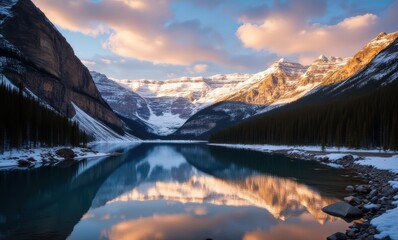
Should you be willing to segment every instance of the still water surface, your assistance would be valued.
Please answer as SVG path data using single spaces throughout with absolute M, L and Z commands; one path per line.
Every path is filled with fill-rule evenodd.
M 322 239 L 337 231 L 344 231 L 348 224 L 342 220 L 331 217 L 322 212 L 321 208 L 338 200 L 345 196 L 344 188 L 348 184 L 354 184 L 358 182 L 348 170 L 331 168 L 313 161 L 295 160 L 279 155 L 197 144 L 152 144 L 148 143 L 119 148 L 120 156 L 86 160 L 65 168 L 59 167 L 45 167 L 29 170 L 0 171 L 0 238 L 11 239 L 190 239 Z

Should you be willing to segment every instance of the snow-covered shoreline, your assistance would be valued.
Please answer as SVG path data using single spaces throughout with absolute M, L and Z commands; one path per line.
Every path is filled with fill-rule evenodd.
M 387 150 L 387 151 L 380 149 L 354 149 L 343 147 L 337 148 L 339 147 L 325 147 L 323 150 L 321 146 L 302 146 L 280 145 L 276 145 L 254 144 L 221 144 L 209 143 L 209 145 L 216 146 L 220 146 L 232 148 L 245 149 L 266 152 L 272 152 L 286 150 L 296 150 L 306 152 L 313 152 L 336 153 L 377 153 L 394 154 L 398 154 L 398 152 L 394 151 Z
M 65 160 L 65 158 L 56 154 L 56 151 L 62 149 L 69 149 L 73 151 L 76 156 L 72 159 L 78 161 L 83 159 L 109 156 L 110 153 L 99 152 L 92 150 L 88 148 L 59 146 L 60 147 L 44 148 L 20 149 L 15 149 L 8 151 L 6 151 L 0 154 L 0 169 L 16 167 L 21 166 L 20 161 L 22 161 L 30 167 L 35 167 L 42 166 L 48 164 L 56 164 Z
M 345 167 L 349 166 L 355 170 L 360 172 L 369 182 L 369 186 L 381 195 L 385 192 L 383 189 L 390 185 L 389 190 L 394 201 L 385 201 L 386 198 L 391 196 L 383 196 L 376 202 L 386 202 L 386 205 L 395 206 L 392 210 L 388 208 L 381 215 L 369 217 L 370 223 L 379 231 L 378 235 L 373 233 L 374 237 L 382 239 L 388 237 L 394 240 L 398 240 L 398 209 L 398 152 L 390 151 L 385 151 L 377 149 L 369 149 L 327 148 L 322 149 L 320 146 L 294 146 L 262 145 L 225 144 L 208 144 L 210 145 L 217 146 L 240 149 L 244 149 L 272 153 L 279 153 L 294 158 L 312 160 L 316 160 L 333 167 Z M 392 179 L 383 184 L 384 188 L 380 190 L 380 186 L 375 186 L 374 182 L 378 175 L 385 175 L 386 171 L 390 173 L 388 178 Z M 366 206 L 378 206 L 378 208 L 383 208 L 382 204 L 378 204 L 370 203 L 371 192 L 363 199 L 369 202 Z M 367 230 L 359 230 L 354 234 L 358 235 Z M 377 173 L 369 174 L 368 170 L 372 170 Z M 357 225 L 355 224 L 352 227 L 354 230 Z M 348 233 L 353 230 L 347 230 Z

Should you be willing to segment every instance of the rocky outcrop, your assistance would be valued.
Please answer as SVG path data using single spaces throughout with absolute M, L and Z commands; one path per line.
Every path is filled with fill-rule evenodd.
M 322 55 L 311 64 L 312 65 L 306 67 L 296 63 L 288 62 L 282 59 L 275 63 L 266 71 L 264 73 L 262 78 L 255 82 L 249 87 L 222 99 L 219 101 L 237 101 L 252 104 L 264 105 L 289 103 L 303 96 L 311 90 L 318 86 L 324 79 L 328 75 L 342 68 L 347 63 L 348 59 L 344 59 L 335 57 L 327 57 Z
M 39 98 L 61 113 L 68 115 L 70 117 L 74 117 L 75 111 L 71 104 L 73 103 L 83 110 L 88 114 L 114 128 L 121 129 L 122 125 L 120 120 L 102 98 L 94 83 L 88 70 L 75 55 L 73 50 L 64 37 L 57 30 L 41 11 L 29 0 L 5 0 L 2 4 L 7 6 L 1 6 L 8 8 L 8 12 L 0 12 L 0 32 L 4 39 L 10 46 L 6 45 L 2 44 L 2 49 L 0 49 L 0 56 L 2 56 L 2 73 L 17 85 L 22 85 L 27 88 Z M 11 46 L 16 51 L 9 51 Z M 18 52 L 21 54 L 14 54 Z
M 279 99 L 283 96 L 286 92 L 294 90 L 301 75 L 306 72 L 307 68 L 298 63 L 287 62 L 283 59 L 281 59 L 264 72 L 262 79 L 259 79 L 260 81 L 255 82 L 242 91 L 237 92 L 220 100 L 223 101 L 233 101 L 246 103 L 251 104 L 257 104 L 261 105 L 270 104 Z
M 138 117 L 143 119 L 148 120 L 150 116 L 150 111 L 146 100 L 139 95 L 123 87 L 114 81 L 110 79 L 105 75 L 94 71 L 90 71 L 91 75 L 96 85 L 102 96 L 107 102 L 114 111 L 123 116 L 134 120 L 134 117 Z

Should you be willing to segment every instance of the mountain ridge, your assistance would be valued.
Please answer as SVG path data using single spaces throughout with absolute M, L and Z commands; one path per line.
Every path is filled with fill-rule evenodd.
M 5 76 L 16 86 L 21 86 L 29 91 L 44 103 L 54 109 L 59 113 L 71 119 L 76 115 L 76 109 L 73 104 L 95 119 L 105 124 L 117 134 L 124 135 L 123 123 L 110 107 L 107 102 L 103 100 L 88 70 L 76 56 L 71 46 L 57 29 L 47 18 L 43 12 L 33 4 L 31 0 L 5 0 L 0 2 L 0 72 Z

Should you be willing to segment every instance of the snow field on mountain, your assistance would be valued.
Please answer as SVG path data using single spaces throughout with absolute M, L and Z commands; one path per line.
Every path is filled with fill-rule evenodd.
M 129 142 L 138 140 L 136 137 L 132 136 L 127 133 L 123 136 L 117 133 L 105 125 L 106 124 L 101 123 L 90 116 L 74 104 L 72 103 L 73 107 L 75 108 L 76 114 L 71 120 L 78 122 L 81 129 L 94 137 L 94 142 L 125 142 L 125 141 Z

